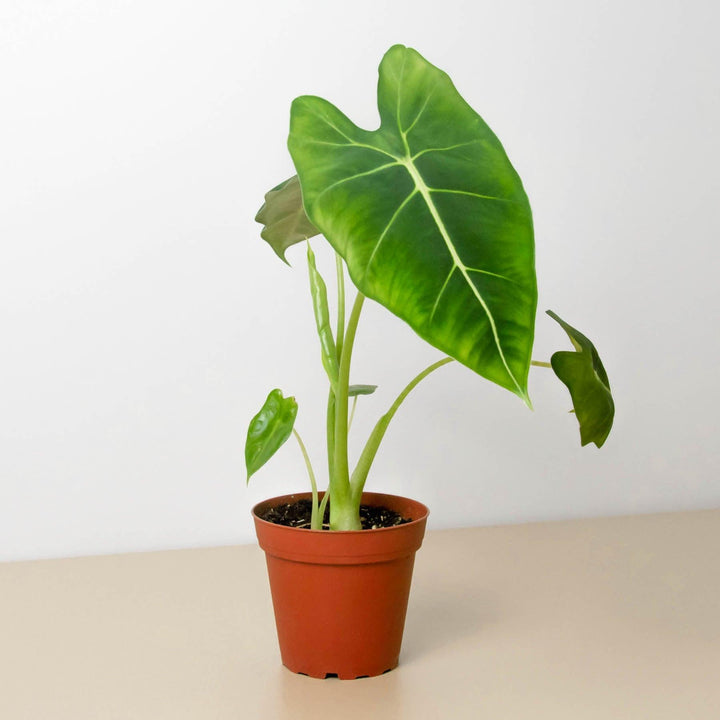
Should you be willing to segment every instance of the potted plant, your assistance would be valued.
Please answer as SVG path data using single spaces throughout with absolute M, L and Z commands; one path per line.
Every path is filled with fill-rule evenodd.
M 344 678 L 378 674 L 397 665 L 414 554 L 422 540 L 428 509 L 408 499 L 364 492 L 367 477 L 386 430 L 406 396 L 429 374 L 453 360 L 510 391 L 531 407 L 527 386 L 530 365 L 551 367 L 570 392 L 583 444 L 603 445 L 612 425 L 614 407 L 607 376 L 592 342 L 554 313 L 547 312 L 567 333 L 574 350 L 556 352 L 548 363 L 531 360 L 537 299 L 532 215 L 523 186 L 498 139 L 477 113 L 462 98 L 447 75 L 411 49 L 397 44 L 386 53 L 379 67 L 378 102 L 381 126 L 372 132 L 357 128 L 340 110 L 321 98 L 303 95 L 292 103 L 288 147 L 298 174 L 269 191 L 256 219 L 265 226 L 261 234 L 282 260 L 291 244 L 306 242 L 311 294 L 323 365 L 329 381 L 327 412 L 327 492 L 320 492 L 309 456 L 295 426 L 297 403 L 275 388 L 249 426 L 245 451 L 248 481 L 293 433 L 305 459 L 312 492 L 265 501 L 252 510 L 260 544 L 266 552 L 283 662 L 292 670 L 321 678 L 331 674 Z M 348 431 L 357 398 L 375 387 L 350 384 L 352 350 L 363 304 L 367 297 L 384 306 L 445 355 L 413 378 L 377 422 L 352 469 L 348 455 Z M 335 250 L 337 274 L 337 314 L 333 328 L 326 287 L 308 240 L 321 233 Z M 350 311 L 345 317 L 347 275 L 357 291 Z M 362 529 L 361 514 L 376 513 L 372 529 Z

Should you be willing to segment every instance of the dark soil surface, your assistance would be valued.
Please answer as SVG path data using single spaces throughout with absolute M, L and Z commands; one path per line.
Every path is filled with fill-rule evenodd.
M 301 528 L 310 528 L 312 505 L 311 500 L 303 499 L 292 503 L 276 506 L 265 511 L 261 518 L 266 521 L 286 526 Z M 363 530 L 390 527 L 410 522 L 410 519 L 403 518 L 400 514 L 385 507 L 360 505 L 360 519 Z M 323 529 L 329 529 L 329 507 L 327 506 L 324 518 Z

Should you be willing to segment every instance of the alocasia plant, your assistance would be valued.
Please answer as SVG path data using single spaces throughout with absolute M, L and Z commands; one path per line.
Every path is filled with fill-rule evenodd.
M 529 369 L 532 364 L 551 367 L 569 389 L 584 444 L 603 445 L 612 425 L 614 407 L 606 374 L 592 342 L 553 313 L 549 313 L 567 332 L 576 352 L 557 352 L 548 363 L 531 361 L 537 299 L 531 207 L 521 181 L 495 134 L 459 94 L 449 77 L 414 50 L 397 44 L 386 53 L 379 67 L 378 106 L 381 122 L 377 131 L 360 129 L 330 102 L 314 96 L 301 96 L 292 103 L 288 146 L 298 174 L 269 191 L 256 219 L 265 226 L 261 234 L 283 261 L 287 248 L 321 233 L 336 251 L 338 308 L 335 331 L 331 324 L 326 285 L 317 269 L 309 242 L 307 250 L 310 286 L 323 363 L 330 385 L 327 415 L 328 491 L 319 504 L 315 475 L 299 435 L 293 430 L 297 405 L 274 389 L 259 414 L 250 422 L 246 452 L 248 479 L 294 431 L 301 445 L 313 486 L 313 528 L 319 530 L 325 502 L 330 498 L 330 530 L 360 529 L 358 510 L 368 472 L 391 419 L 409 392 L 429 373 L 454 359 L 520 397 L 530 407 L 527 385 Z M 350 386 L 350 365 L 357 326 L 365 297 L 373 299 L 409 324 L 418 335 L 447 355 L 415 376 L 377 423 L 351 473 L 348 458 L 349 398 L 374 391 L 374 386 Z M 345 322 L 345 268 L 358 293 Z

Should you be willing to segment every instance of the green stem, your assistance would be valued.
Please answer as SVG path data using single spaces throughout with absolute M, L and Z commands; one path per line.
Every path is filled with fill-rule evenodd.
M 320 503 L 319 510 L 319 517 L 320 529 L 322 529 L 326 506 L 330 497 L 330 491 L 326 491 Z
M 340 253 L 335 252 L 335 271 L 337 278 L 338 311 L 337 318 L 337 330 L 335 334 L 335 347 L 337 354 L 338 366 L 342 357 L 342 349 L 345 336 L 345 271 Z M 326 431 L 327 435 L 328 470 L 328 477 L 332 478 L 335 474 L 335 393 L 331 387 L 328 396 Z M 331 492 L 327 492 L 324 499 L 326 504 Z
M 338 365 L 341 359 L 345 330 L 345 288 L 343 260 L 339 253 L 335 252 L 336 268 L 337 300 L 337 314 L 336 349 Z M 327 405 L 326 422 L 328 477 L 332 480 L 334 473 L 335 435 L 336 407 L 335 394 L 332 386 L 329 392 Z M 330 496 L 329 489 L 323 499 L 322 512 Z
M 336 346 L 338 362 L 340 362 L 345 331 L 345 289 L 343 260 L 339 253 L 335 252 L 337 285 L 337 319 Z
M 351 429 L 354 417 L 357 404 L 358 397 L 354 395 L 353 400 L 352 407 L 350 411 L 349 421 L 348 422 L 348 433 L 350 429 Z
M 435 370 L 453 361 L 452 357 L 447 357 L 432 364 L 420 373 L 404 388 L 390 408 L 377 422 L 362 452 L 352 476 L 351 483 L 353 497 L 359 502 L 370 468 L 389 424 L 402 403 L 413 389 L 426 377 Z
M 358 292 L 349 317 L 342 350 L 336 387 L 333 474 L 330 479 L 329 489 L 331 494 L 330 517 L 330 526 L 332 530 L 357 530 L 361 529 L 358 511 L 351 492 L 348 461 L 348 394 L 351 359 L 355 336 L 365 296 Z
M 298 432 L 293 427 L 292 431 L 300 447 L 303 456 L 310 480 L 312 492 L 311 529 L 321 529 L 322 517 L 318 518 L 318 493 L 316 480 L 312 465 L 304 443 Z
M 532 360 L 531 363 L 532 366 L 549 368 L 553 368 L 552 367 L 551 363 L 547 362 L 539 361 Z
M 335 432 L 336 404 L 334 391 L 332 386 L 329 391 L 328 397 L 326 417 L 326 440 L 327 448 L 328 478 L 332 479 L 334 475 Z

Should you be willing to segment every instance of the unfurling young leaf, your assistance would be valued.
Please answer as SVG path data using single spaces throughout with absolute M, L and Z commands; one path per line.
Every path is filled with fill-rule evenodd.
M 614 416 L 614 404 L 607 375 L 596 349 L 590 340 L 551 311 L 547 311 L 548 315 L 561 325 L 568 335 L 576 351 L 558 351 L 551 356 L 551 365 L 558 378 L 568 387 L 580 428 L 582 447 L 593 441 L 598 448 L 602 446 L 610 433 Z
M 247 480 L 269 460 L 288 438 L 292 431 L 297 413 L 298 407 L 294 397 L 284 398 L 281 390 L 275 388 L 269 394 L 262 408 L 251 421 L 248 430 L 245 448 L 245 457 L 247 472 Z
M 322 363 L 330 381 L 331 386 L 335 388 L 338 378 L 338 363 L 336 346 L 331 328 L 326 286 L 322 277 L 317 269 L 314 254 L 308 243 L 307 254 L 310 283 L 314 314 L 321 345 L 321 355 Z
M 280 259 L 287 263 L 285 252 L 291 246 L 319 234 L 319 230 L 311 223 L 304 211 L 300 184 L 297 176 L 293 176 L 266 193 L 265 202 L 256 215 L 255 220 L 265 226 L 261 232 L 261 237 L 269 244 Z

